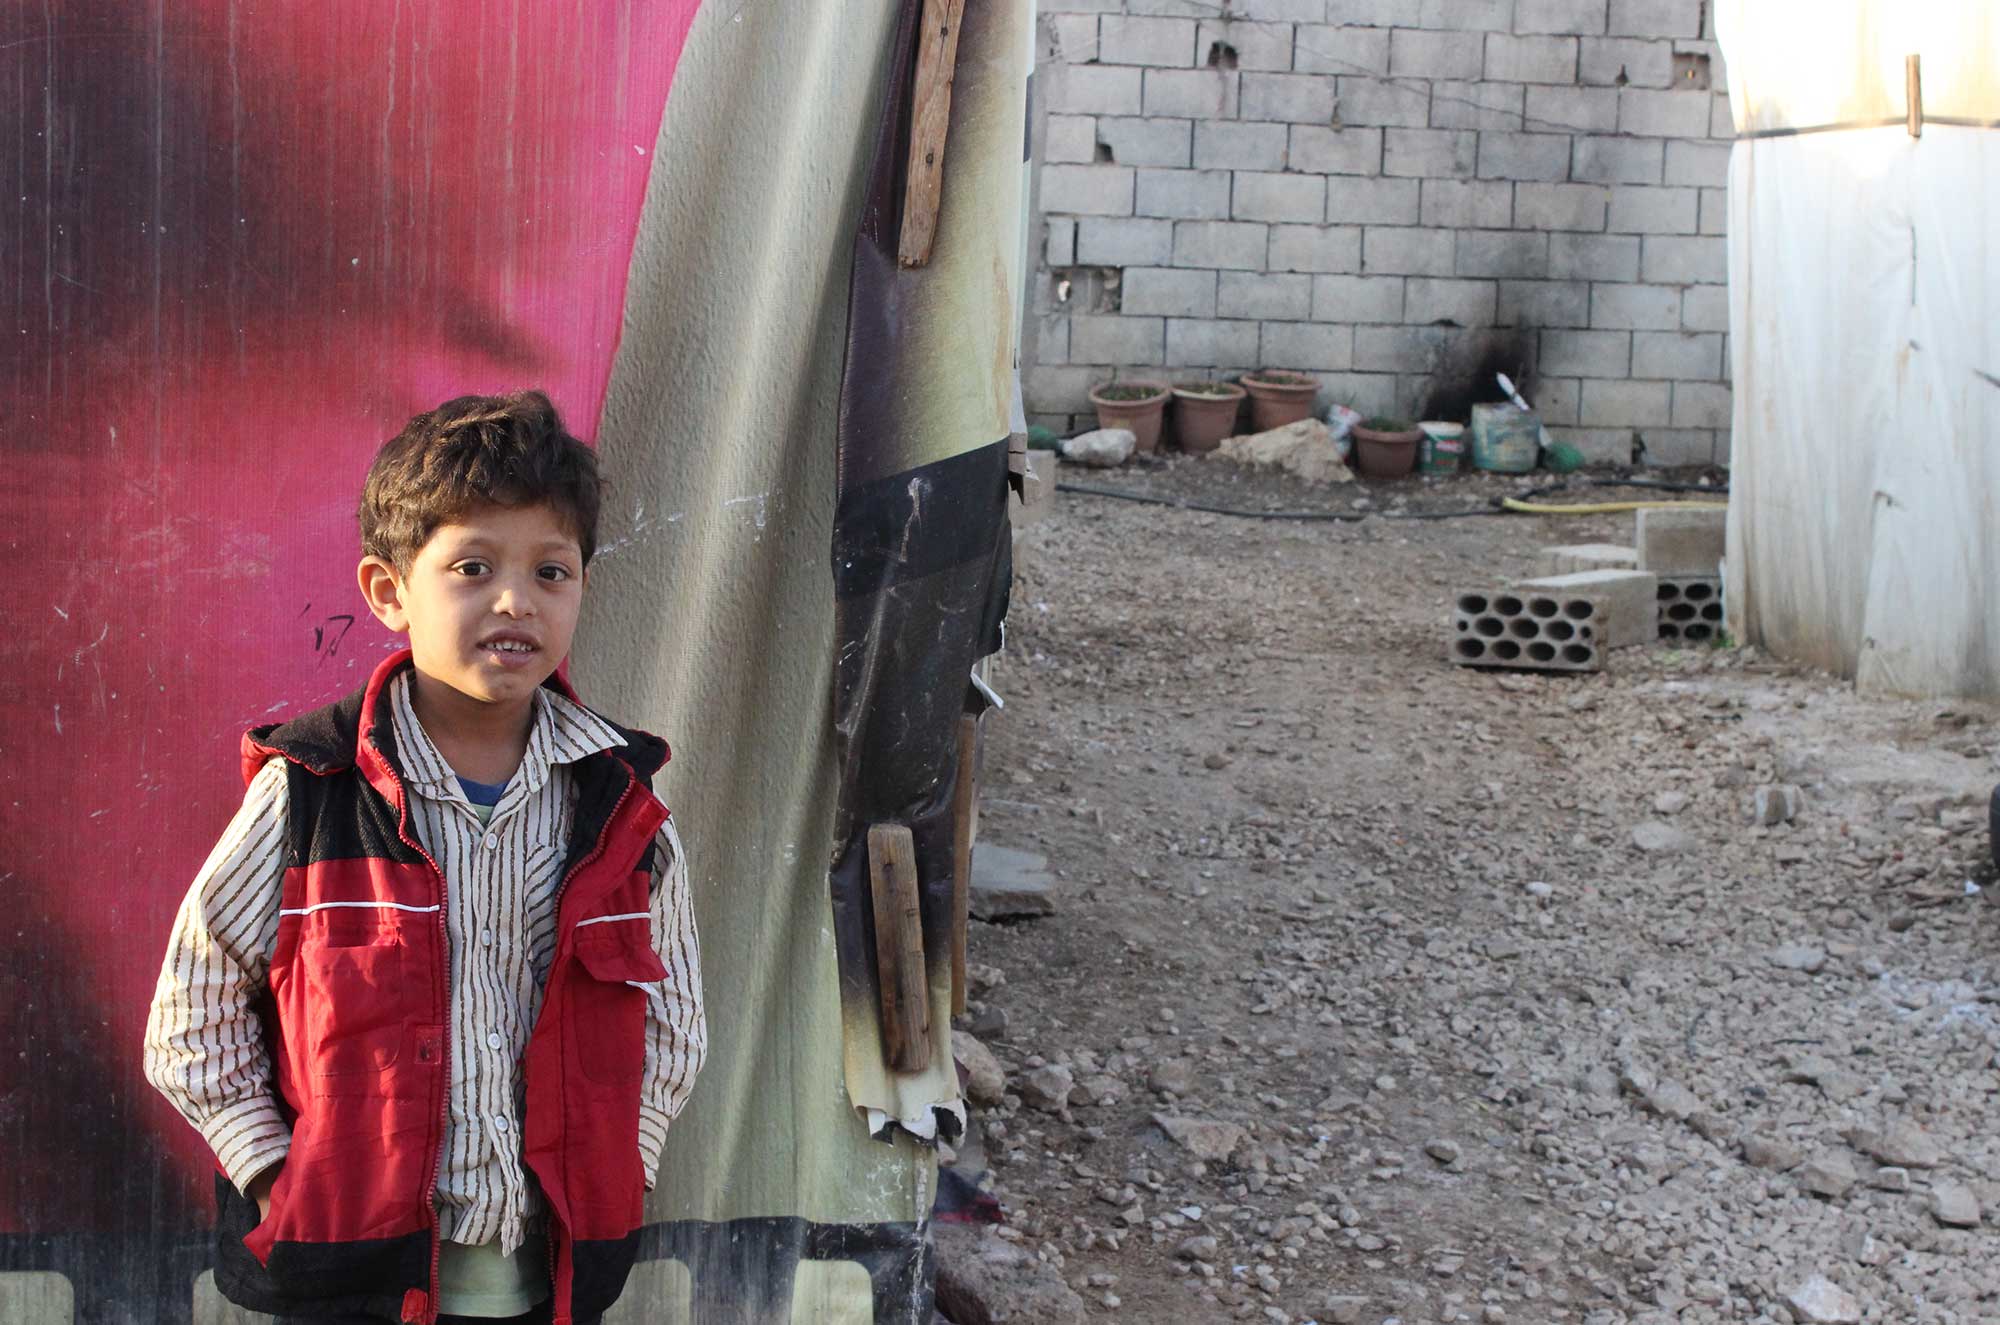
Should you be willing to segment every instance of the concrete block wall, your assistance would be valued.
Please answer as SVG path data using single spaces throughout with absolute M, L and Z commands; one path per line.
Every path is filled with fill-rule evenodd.
M 1547 424 L 1594 459 L 1667 465 L 1727 463 L 1729 450 L 1725 195 L 1731 124 L 1723 63 L 1703 0 L 1062 0 L 1041 0 L 1033 127 L 1039 259 L 1024 346 L 1024 391 L 1031 420 L 1062 431 L 1094 425 L 1086 391 L 1114 375 L 1185 379 L 1267 367 L 1314 371 L 1335 399 L 1371 414 L 1463 413 L 1466 388 L 1496 366 L 1523 378 Z

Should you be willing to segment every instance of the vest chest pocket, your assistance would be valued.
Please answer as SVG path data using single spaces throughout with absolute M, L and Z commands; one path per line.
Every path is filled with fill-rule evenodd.
M 408 946 L 399 925 L 365 913 L 340 917 L 302 936 L 296 960 L 307 990 L 308 1041 L 312 1073 L 323 1094 L 393 1095 L 394 1081 L 381 1075 L 401 1058 L 408 1022 L 409 976 Z
M 575 938 L 575 955 L 581 970 L 573 977 L 568 999 L 568 1030 L 584 1075 L 603 1085 L 636 1086 L 644 1071 L 648 995 L 633 984 L 653 984 L 665 979 L 668 972 L 650 944 L 650 928 L 644 916 L 586 927 Z

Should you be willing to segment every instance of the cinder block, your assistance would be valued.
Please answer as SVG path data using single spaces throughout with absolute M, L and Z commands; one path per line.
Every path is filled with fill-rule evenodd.
M 1605 0 L 1515 0 L 1514 31 L 1526 34 L 1560 34 L 1597 35 L 1605 32 L 1607 20 Z
M 1461 230 L 1457 236 L 1455 263 L 1458 276 L 1536 278 L 1548 275 L 1548 243 L 1546 234 L 1506 230 Z
M 1364 69 L 1383 76 L 1388 75 L 1390 30 L 1385 27 L 1343 26 L 1303 24 L 1297 27 L 1291 69 L 1298 73 L 1327 74 L 1353 74 Z
M 1387 27 L 1419 25 L 1421 18 L 1421 0 L 1326 0 L 1326 22 L 1340 24 L 1363 24 Z
M 1640 567 L 1663 577 L 1715 577 L 1726 547 L 1726 510 L 1660 508 L 1637 511 L 1635 535 Z
M 1426 278 L 1412 278 L 1407 282 L 1405 319 L 1412 323 L 1452 322 L 1460 326 L 1488 326 L 1493 324 L 1497 298 L 1497 287 L 1494 281 Z
M 1133 117 L 1102 117 L 1096 121 L 1095 140 L 1105 144 L 1117 164 L 1128 166 L 1186 168 L 1191 164 L 1192 120 L 1152 119 Z
M 1727 279 L 1727 241 L 1720 237 L 1654 235 L 1645 237 L 1642 255 L 1642 279 L 1664 284 L 1725 284 Z
M 1661 138 L 1700 139 L 1708 135 L 1712 110 L 1712 96 L 1705 91 L 1674 89 L 1664 90 L 1627 87 L 1620 90 L 1620 132 Z
M 1363 230 L 1354 226 L 1313 226 L 1280 224 L 1270 227 L 1268 271 L 1285 271 L 1352 273 L 1360 268 Z
M 1263 322 L 1261 328 L 1259 364 L 1274 368 L 1307 371 L 1344 370 L 1354 366 L 1354 329 L 1348 326 L 1303 322 Z
M 1485 36 L 1480 32 L 1427 31 L 1408 28 L 1397 28 L 1391 33 L 1390 54 L 1390 72 L 1393 76 L 1438 79 L 1478 79 L 1482 73 Z
M 1432 84 L 1430 128 L 1507 131 L 1521 132 L 1526 89 L 1520 84 L 1477 81 L 1437 81 Z
M 1261 223 L 1222 221 L 1183 221 L 1176 223 L 1173 262 L 1174 266 L 1224 269 L 1265 270 L 1269 227 Z
M 1047 119 L 1041 158 L 1044 162 L 1081 164 L 1094 162 L 1097 142 L 1095 118 L 1090 116 L 1050 115 Z
M 1730 383 L 1683 381 L 1675 383 L 1672 423 L 1674 427 L 1725 429 L 1732 425 L 1733 393 Z
M 1073 218 L 1047 218 L 1047 238 L 1045 248 L 1046 265 L 1051 268 L 1066 268 L 1076 263 L 1076 243 L 1077 223 Z
M 1422 180 L 1420 223 L 1426 227 L 1505 230 L 1513 224 L 1513 186 L 1510 182 L 1430 178 Z
M 1646 465 L 1661 467 L 1707 466 L 1713 462 L 1716 434 L 1712 429 L 1650 427 L 1641 435 L 1645 446 L 1644 458 Z
M 1728 198 L 1726 189 L 1716 188 L 1704 188 L 1699 190 L 1699 230 L 1700 234 L 1721 236 L 1726 235 L 1728 218 Z
M 1546 426 L 1576 426 L 1580 411 L 1580 381 L 1574 379 L 1539 376 L 1535 382 L 1533 402 L 1536 411 Z M 1593 567 L 1573 567 L 1578 570 Z
M 1513 0 L 1421 0 L 1420 26 L 1430 29 L 1503 32 L 1508 29 L 1512 15 Z
M 1401 323 L 1403 319 L 1405 277 L 1373 277 L 1342 275 L 1318 275 L 1313 277 L 1312 317 L 1318 321 L 1352 324 Z
M 1144 70 L 1144 114 L 1148 116 L 1173 116 L 1199 120 L 1211 118 L 1232 119 L 1237 117 L 1239 76 L 1236 72 L 1210 69 L 1149 69 Z
M 1340 76 L 1337 81 L 1338 108 L 1342 125 L 1355 126 L 1422 127 L 1428 125 L 1431 99 L 1428 86 L 1388 81 L 1365 76 Z
M 1663 177 L 1664 144 L 1661 140 L 1592 135 L 1575 138 L 1570 178 L 1578 181 L 1603 184 L 1659 184 Z
M 1454 259 L 1454 236 L 1453 232 L 1415 228 L 1372 227 L 1366 229 L 1363 244 L 1363 270 L 1369 274 L 1390 274 L 1443 276 L 1452 274 Z
M 1548 547 L 1541 549 L 1539 556 L 1540 573 L 1544 577 L 1603 571 L 1629 571 L 1637 569 L 1637 551 L 1633 547 L 1605 544 L 1585 544 Z
M 1281 124 L 1250 124 L 1204 120 L 1194 122 L 1193 165 L 1201 169 L 1283 170 L 1288 164 L 1287 143 L 1288 126 Z M 1302 165 L 1300 169 L 1318 169 Z
M 1727 287 L 1720 285 L 1698 285 L 1687 288 L 1683 293 L 1682 308 L 1682 328 L 1692 331 L 1728 332 L 1729 328 L 1729 304 Z
M 1246 121 L 1271 121 L 1293 123 L 1327 124 L 1332 120 L 1335 98 L 1335 81 L 1319 75 L 1279 73 L 1248 73 L 1241 75 L 1239 114 Z
M 1200 23 L 1196 48 L 1196 63 L 1206 63 L 1217 45 L 1226 45 L 1235 52 L 1237 68 L 1242 71 L 1289 71 L 1294 69 L 1293 25 L 1282 22 L 1259 22 L 1220 20 L 1205 20 Z
M 1311 316 L 1311 277 L 1303 274 L 1272 274 L 1230 271 L 1221 273 L 1216 294 L 1216 312 L 1219 317 L 1285 320 L 1302 320 Z
M 1134 174 L 1130 168 L 1112 165 L 1047 164 L 1042 168 L 1040 205 L 1045 212 L 1082 215 L 1129 216 L 1133 210 Z
M 1135 67 L 1119 67 L 1090 64 L 1061 64 L 1051 70 L 1045 95 L 1047 109 L 1052 112 L 1087 114 L 1137 115 L 1142 110 L 1142 71 Z
M 1419 219 L 1421 181 L 1410 179 L 1337 177 L 1327 181 L 1326 215 L 1329 221 L 1337 223 L 1379 225 L 1415 225 Z
M 1672 641 L 1705 642 L 1713 640 L 1726 629 L 1726 608 L 1721 580 L 1717 577 L 1693 577 L 1674 576 L 1660 578 L 1657 593 L 1657 617 L 1659 638 Z
M 1407 177 L 1470 178 L 1477 168 L 1481 135 L 1471 131 L 1423 128 L 1390 128 L 1385 131 L 1382 171 L 1385 175 Z
M 1484 77 L 1489 80 L 1544 84 L 1570 84 L 1575 81 L 1578 56 L 1577 37 L 1548 35 L 1516 36 L 1497 33 L 1487 39 L 1485 50 Z
M 1671 41 L 1605 37 L 1583 37 L 1580 43 L 1578 83 L 1620 87 L 1671 88 L 1674 81 Z
M 1594 570 L 1542 577 L 1519 582 L 1515 587 L 1527 595 L 1544 595 L 1562 600 L 1567 605 L 1571 600 L 1580 599 L 1596 604 L 1592 616 L 1599 645 L 1610 649 L 1650 643 L 1657 637 L 1657 610 L 1658 576 L 1642 570 Z
M 1629 372 L 1630 352 L 1630 334 L 1622 331 L 1548 330 L 1541 333 L 1538 371 L 1543 374 L 1585 377 L 1617 377 Z
M 1410 373 L 1427 373 L 1439 362 L 1454 336 L 1453 329 L 1422 325 L 1397 326 L 1361 326 L 1354 330 L 1354 368 L 1365 370 Z
M 1704 0 L 1610 0 L 1608 31 L 1614 35 L 1646 38 L 1673 37 L 1699 38 L 1702 34 Z
M 1172 260 L 1174 243 L 1173 222 L 1159 219 L 1107 218 L 1086 218 L 1076 222 L 1075 261 L 1079 265 L 1117 267 L 1166 265 Z
M 1669 141 L 1665 148 L 1664 181 L 1667 185 L 1723 188 L 1728 184 L 1730 148 L 1728 143 Z
M 1321 125 L 1295 124 L 1290 127 L 1290 151 L 1287 159 L 1292 169 L 1319 174 L 1373 176 L 1381 170 L 1383 132 L 1380 128 L 1360 127 L 1333 128 Z M 1232 161 L 1234 168 L 1248 170 L 1261 167 Z
M 1608 228 L 1611 232 L 1637 234 L 1671 234 L 1686 235 L 1695 233 L 1699 223 L 1699 191 L 1693 188 L 1626 185 L 1611 188 Z
M 1604 229 L 1607 205 L 1606 190 L 1595 185 L 1574 183 L 1523 183 L 1515 185 L 1515 225 L 1523 230 L 1572 231 L 1595 232 Z
M 1192 19 L 1163 17 L 1134 17 L 1106 14 L 1100 20 L 1098 58 L 1102 64 L 1160 67 L 1192 67 L 1196 62 L 1196 21 Z
M 1118 366 L 1148 365 L 1161 362 L 1164 346 L 1164 323 L 1160 317 L 1126 316 L 1076 316 L 1071 319 L 1070 357 L 1073 363 Z
M 1173 367 L 1193 367 L 1231 369 L 1253 367 L 1259 365 L 1259 323 L 1252 321 L 1170 318 L 1167 323 L 1167 364 Z
M 1634 427 L 1667 426 L 1671 419 L 1671 382 L 1593 379 L 1582 382 L 1580 423 L 1587 427 Z
M 1121 289 L 1121 311 L 1127 314 L 1206 318 L 1216 316 L 1217 276 L 1215 272 L 1166 268 L 1127 268 L 1123 274 Z
M 1137 171 L 1135 209 L 1137 215 L 1188 220 L 1226 220 L 1230 214 L 1231 174 L 1227 171 L 1143 169 Z
M 1495 325 L 1540 329 L 1581 328 L 1588 324 L 1589 286 L 1583 281 L 1566 281 L 1501 280 Z M 1535 403 L 1540 410 L 1545 403 L 1538 398 Z
M 1095 13 L 1045 13 L 1044 20 L 1054 45 L 1048 54 L 1053 60 L 1072 65 L 1088 64 L 1097 61 L 1099 16 Z
M 1480 177 L 1518 181 L 1563 181 L 1569 177 L 1570 159 L 1570 136 L 1560 134 L 1488 132 L 1479 135 L 1477 173 Z
M 1677 380 L 1712 381 L 1722 377 L 1722 336 L 1714 333 L 1662 332 L 1638 332 L 1634 334 L 1632 373 L 1633 377 Z M 1711 424 L 1690 424 L 1686 426 L 1715 426 Z
M 1533 86 L 1526 89 L 1523 128 L 1529 131 L 1583 131 L 1611 133 L 1617 130 L 1618 100 L 1616 88 L 1569 86 Z
M 1553 277 L 1581 280 L 1629 282 L 1638 280 L 1640 260 L 1640 241 L 1637 237 L 1617 236 L 1601 236 L 1571 232 L 1552 234 L 1550 242 L 1550 270 Z
M 1466 591 L 1455 596 L 1449 643 L 1451 661 L 1460 666 L 1522 668 L 1547 671 L 1589 672 L 1601 669 L 1600 603 L 1587 594 Z
M 1613 283 L 1598 283 L 1593 286 L 1592 307 L 1592 326 L 1598 328 L 1628 330 L 1673 330 L 1679 327 L 1681 292 L 1675 287 L 1660 285 Z
M 1325 219 L 1327 187 L 1326 178 L 1315 174 L 1255 172 L 1240 170 L 1235 172 L 1231 205 L 1231 216 L 1238 220 L 1317 223 Z

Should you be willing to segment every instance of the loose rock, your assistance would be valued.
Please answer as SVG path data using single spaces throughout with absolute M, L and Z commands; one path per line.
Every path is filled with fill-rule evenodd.
M 1111 428 L 1086 432 L 1061 441 L 1061 454 L 1064 460 L 1090 467 L 1110 468 L 1124 464 L 1134 452 L 1137 441 L 1136 434 L 1127 429 Z

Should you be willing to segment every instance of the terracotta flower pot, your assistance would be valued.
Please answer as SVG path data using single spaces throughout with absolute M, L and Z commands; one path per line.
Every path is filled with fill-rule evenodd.
M 1223 440 L 1235 434 L 1240 407 L 1247 394 L 1243 388 L 1229 383 L 1202 384 L 1205 389 L 1197 390 L 1178 386 L 1173 389 L 1176 440 L 1183 451 L 1190 454 L 1205 454 L 1216 449 Z
M 1408 476 L 1414 467 L 1423 434 L 1420 429 L 1413 427 L 1400 431 L 1381 431 L 1357 424 L 1350 432 L 1354 442 L 1355 467 L 1360 476 L 1377 479 L 1396 479 Z
M 1319 386 L 1318 380 L 1302 374 L 1282 372 L 1244 374 L 1241 380 L 1250 397 L 1253 425 L 1257 432 L 1268 431 L 1312 416 L 1313 407 Z
M 1152 381 L 1132 380 L 1105 384 L 1090 390 L 1089 399 L 1096 409 L 1100 429 L 1121 428 L 1135 433 L 1137 453 L 1152 453 L 1157 451 L 1161 432 L 1164 410 L 1170 395 L 1168 384 Z M 1138 399 L 1107 399 L 1101 392 L 1120 388 L 1146 388 L 1151 393 Z

